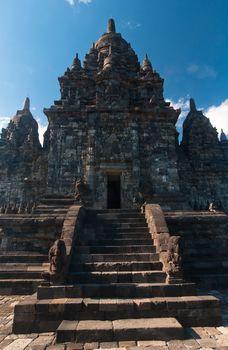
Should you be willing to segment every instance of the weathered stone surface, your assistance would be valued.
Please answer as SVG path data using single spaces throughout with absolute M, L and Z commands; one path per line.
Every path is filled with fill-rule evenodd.
M 228 230 L 228 216 L 221 212 L 211 213 L 207 211 L 197 212 L 188 211 L 184 212 L 180 212 L 170 213 L 166 213 L 165 217 L 168 225 L 170 234 L 180 236 L 180 255 L 182 258 L 182 266 L 185 276 L 192 279 L 197 285 L 206 290 L 221 288 L 227 288 L 227 275 L 228 271 L 226 262 L 228 261 L 228 252 L 226 248 L 228 244 L 228 237 L 226 233 Z
M 4 350 L 24 350 L 32 341 L 32 339 L 23 338 L 21 339 L 17 339 L 12 342 L 12 343 L 5 347 L 4 346 Z
M 227 198 L 228 189 L 227 185 L 228 181 L 228 142 L 223 134 L 219 142 L 217 130 L 211 124 L 208 118 L 203 115 L 202 111 L 196 109 L 195 104 L 193 109 L 191 102 L 190 106 L 191 108 L 183 125 L 183 138 L 179 150 L 179 165 L 180 187 L 184 194 L 185 193 L 191 206 L 195 210 L 208 210 L 210 203 L 214 203 L 217 210 L 223 210 L 228 211 L 228 196 Z
M 41 146 L 39 141 L 38 132 L 38 125 L 36 121 L 33 117 L 29 109 L 29 99 L 27 98 L 22 110 L 18 110 L 16 114 L 11 120 L 7 128 L 2 130 L 0 142 L 0 175 L 1 179 L 0 183 L 1 199 L 1 212 L 12 213 L 24 211 L 30 211 L 33 203 L 38 195 L 42 193 L 43 186 L 41 182 L 41 177 L 42 169 L 38 170 L 38 165 L 42 152 Z
M 160 340 L 176 339 L 177 338 L 182 339 L 184 335 L 182 327 L 178 321 L 173 318 L 156 318 L 152 319 L 148 318 L 149 319 L 133 319 L 119 320 L 113 321 L 113 325 L 114 337 L 118 340 L 131 340 L 129 339 L 138 340 L 144 340 L 155 339 L 153 340 L 162 339 Z
M 113 333 L 112 322 L 110 321 L 98 321 L 100 320 L 93 321 L 87 320 L 85 321 L 79 321 L 76 331 L 76 340 L 79 342 L 85 342 L 92 341 L 90 342 L 99 341 L 112 341 L 113 339 Z
M 187 339 L 176 341 L 176 345 L 173 350 L 179 350 L 183 346 L 185 350 L 200 350 L 200 345 L 198 340 L 208 339 L 209 335 L 216 343 L 214 349 L 227 350 L 228 339 L 226 334 L 227 328 L 225 325 L 220 327 L 201 327 L 200 329 L 195 327 L 191 334 L 188 331 Z M 33 333 L 24 335 L 16 335 L 11 333 L 12 331 L 8 329 L 8 333 L 3 335 L 3 330 L 6 331 L 5 323 L 13 317 L 13 305 L 19 301 L 30 299 L 28 296 L 8 296 L 6 297 L 0 296 L 0 348 L 3 349 L 8 345 L 12 343 L 17 339 L 28 339 L 35 340 L 40 334 Z M 123 349 L 136 350 L 171 350 L 167 342 L 166 346 L 157 345 L 163 342 L 161 341 L 138 341 L 136 346 L 131 346 Z M 48 345 L 50 340 L 48 337 L 46 345 L 42 345 L 45 349 L 50 350 L 58 349 L 61 350 L 84 350 L 85 343 L 72 343 L 62 344 Z M 120 350 L 119 344 L 116 342 L 102 342 L 98 344 L 97 348 L 108 349 L 112 348 Z M 223 291 L 221 295 L 225 303 L 227 296 L 227 292 Z M 33 348 L 30 342 L 26 349 L 32 350 Z M 227 316 L 227 309 L 224 307 L 224 317 Z M 174 346 L 175 340 L 170 342 Z M 219 330 L 220 329 L 225 334 L 222 334 Z M 50 337 L 54 336 L 50 333 Z

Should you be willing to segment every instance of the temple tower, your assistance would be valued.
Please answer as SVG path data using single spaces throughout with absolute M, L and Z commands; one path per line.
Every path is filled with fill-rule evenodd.
M 49 144 L 48 169 L 48 193 L 70 195 L 74 194 L 76 183 L 82 181 L 91 206 L 101 208 L 127 208 L 139 205 L 145 201 L 149 201 L 156 195 L 179 193 L 179 181 L 177 168 L 176 143 L 176 132 L 175 125 L 180 111 L 173 109 L 163 96 L 163 80 L 153 68 L 147 54 L 141 66 L 135 53 L 130 44 L 126 42 L 116 30 L 114 19 L 109 19 L 107 30 L 91 47 L 82 66 L 77 54 L 72 65 L 59 79 L 61 96 L 50 108 L 43 109 L 49 120 L 49 131 L 46 136 L 45 144 Z

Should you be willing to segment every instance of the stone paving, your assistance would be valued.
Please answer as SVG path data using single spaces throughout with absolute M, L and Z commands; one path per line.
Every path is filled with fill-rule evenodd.
M 208 294 L 213 294 L 221 299 L 222 303 L 223 324 L 219 327 L 195 327 L 186 330 L 186 340 L 173 340 L 169 342 L 161 341 L 127 341 L 107 343 L 94 343 L 78 344 L 68 343 L 55 345 L 55 334 L 53 333 L 26 334 L 18 335 L 12 334 L 13 312 L 14 306 L 22 300 L 26 300 L 30 296 L 0 296 L 0 350 L 51 350 L 55 349 L 60 350 L 90 350 L 100 348 L 104 349 L 133 350 L 189 350 L 208 350 L 212 349 L 221 350 L 228 350 L 228 290 L 223 291 L 212 291 Z

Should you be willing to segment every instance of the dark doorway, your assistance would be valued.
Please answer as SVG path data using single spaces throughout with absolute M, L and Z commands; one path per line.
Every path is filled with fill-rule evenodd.
M 110 209 L 119 209 L 121 206 L 121 187 L 120 174 L 115 175 L 111 174 L 113 175 L 107 175 L 107 208 Z

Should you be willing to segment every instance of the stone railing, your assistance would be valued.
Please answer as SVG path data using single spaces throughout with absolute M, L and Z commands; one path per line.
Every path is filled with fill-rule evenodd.
M 42 283 L 43 286 L 52 284 L 57 285 L 61 285 L 66 283 L 66 279 L 74 247 L 74 243 L 77 236 L 81 230 L 84 222 L 85 214 L 85 210 L 82 206 L 72 205 L 69 209 L 66 215 L 63 225 L 61 236 L 61 238 L 55 241 L 53 245 L 49 251 L 49 261 L 50 265 L 49 272 L 43 274 L 44 281 Z
M 180 245 L 180 236 L 171 236 L 170 234 L 160 205 L 154 204 L 145 204 L 143 208 L 150 232 L 156 248 L 158 254 L 159 252 L 160 260 L 163 264 L 163 270 L 167 273 L 167 277 L 166 282 L 170 284 L 179 283 L 183 282 L 182 270 L 181 266 Z

